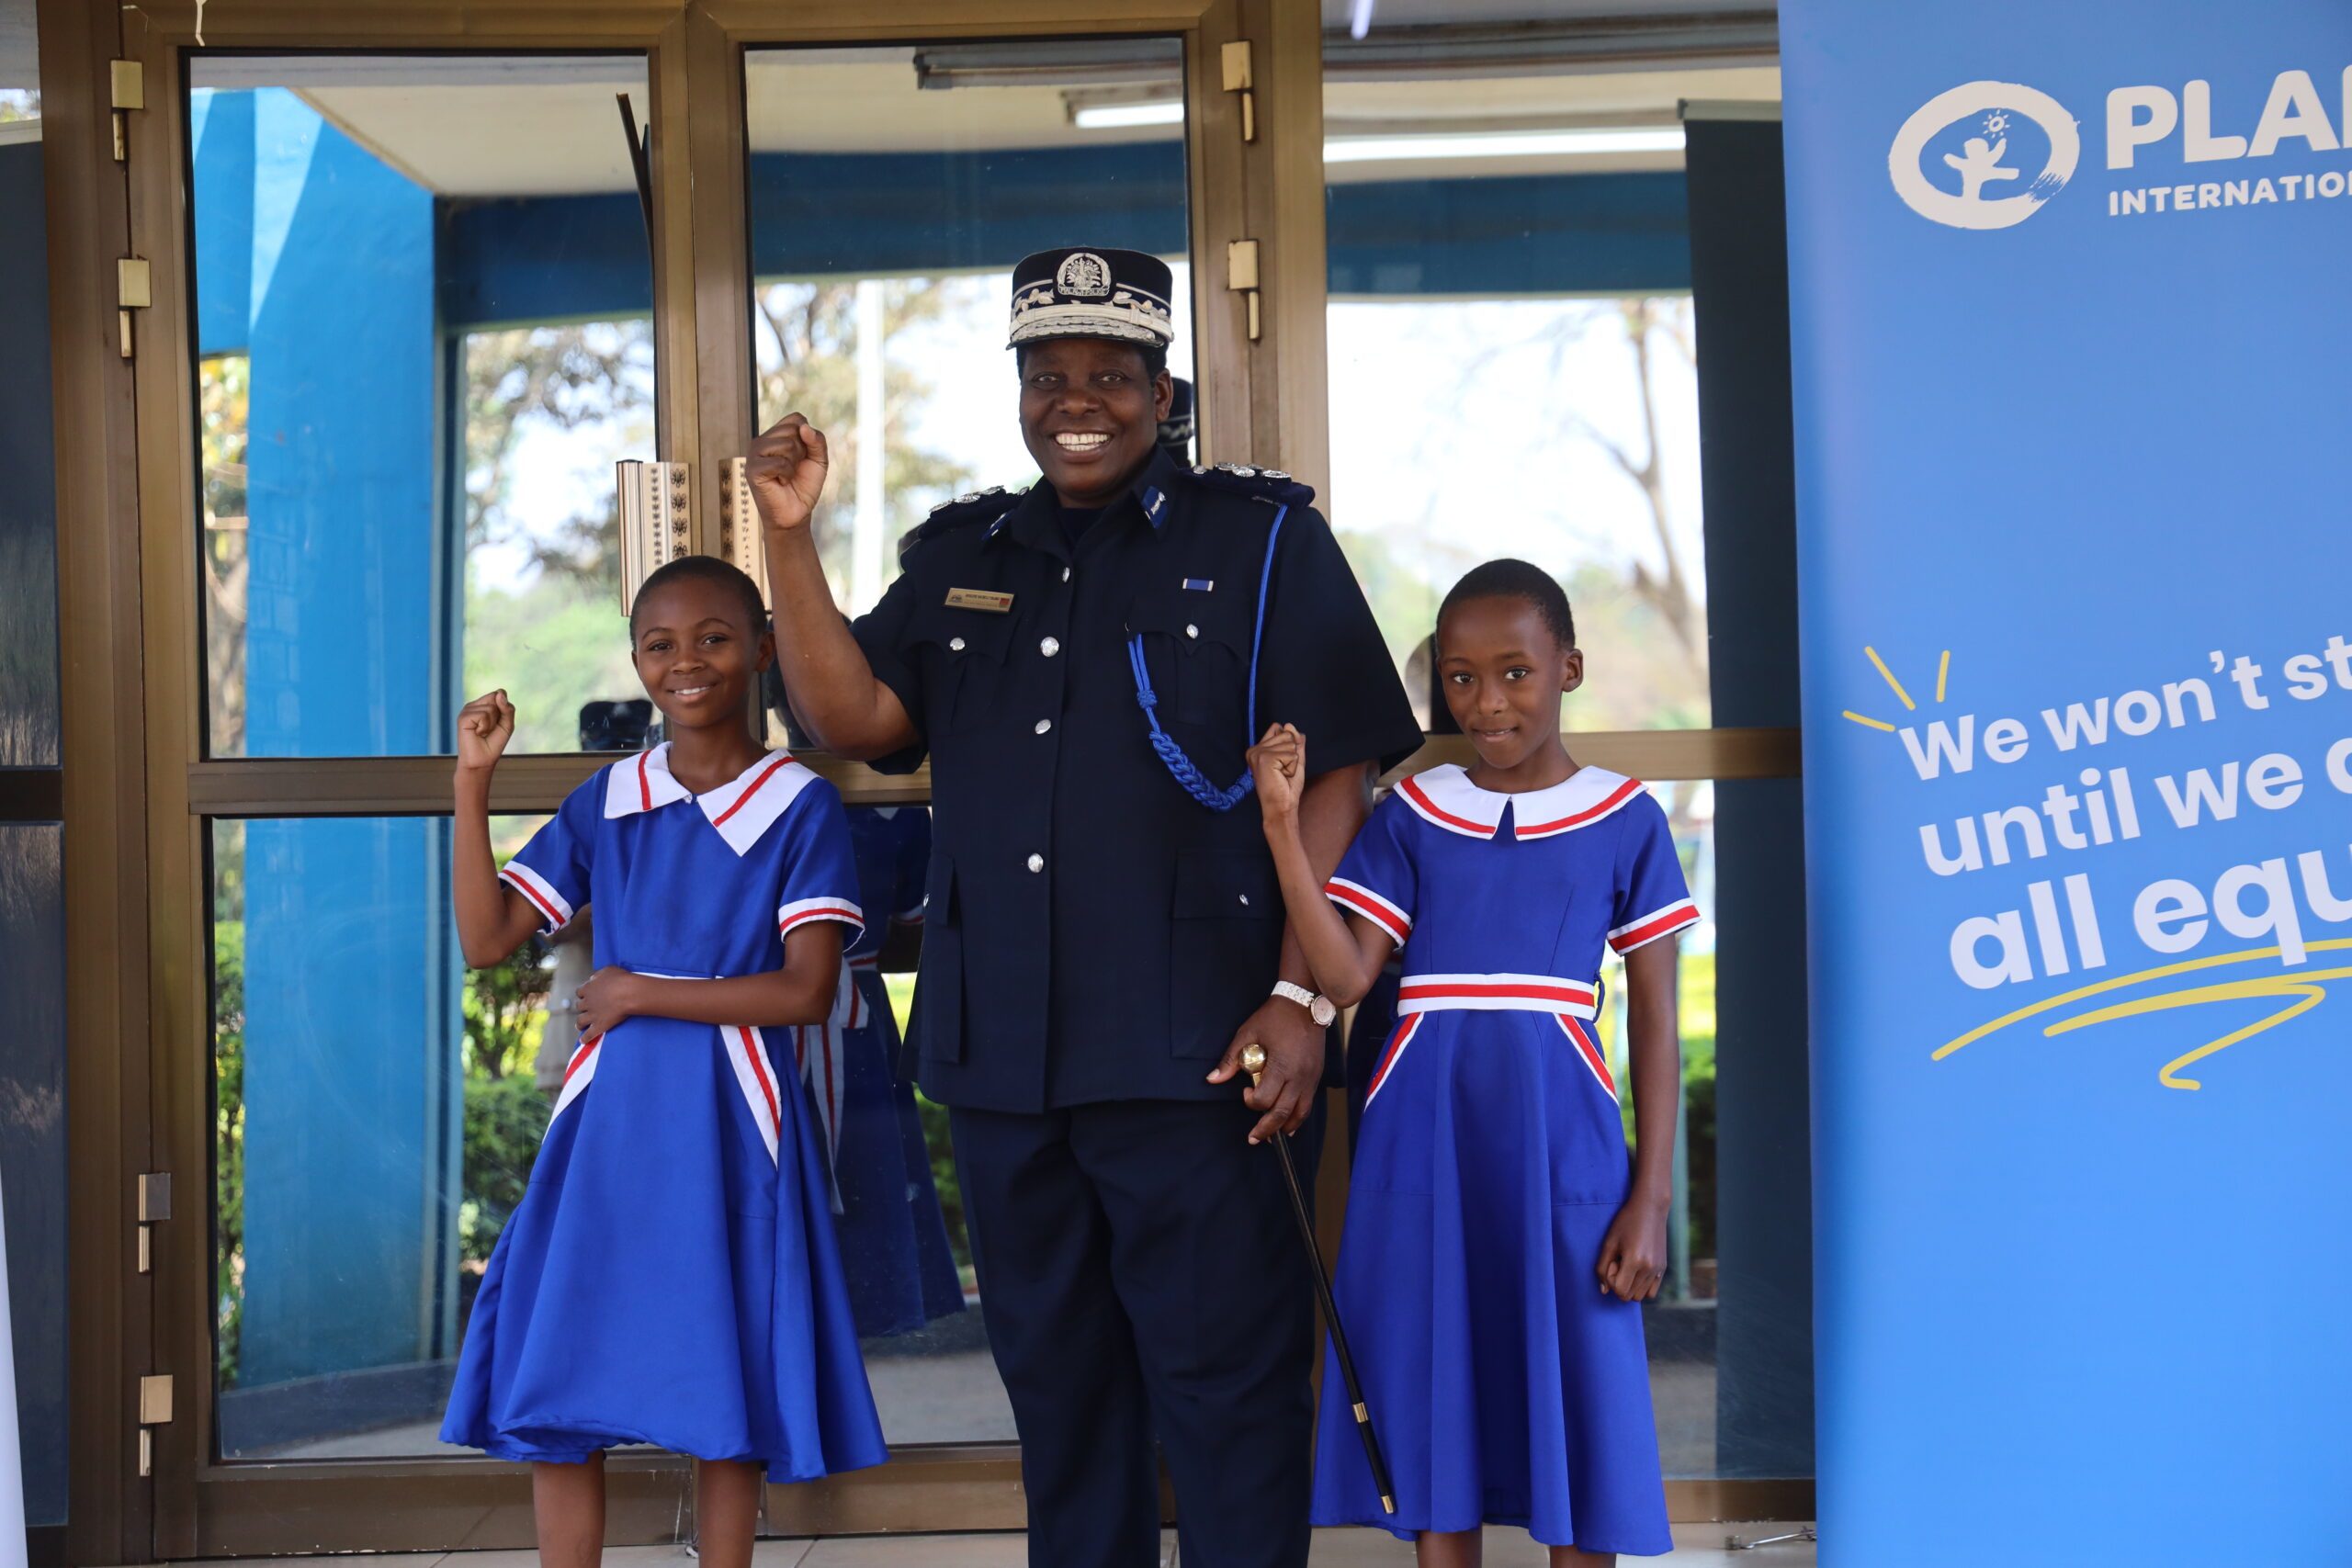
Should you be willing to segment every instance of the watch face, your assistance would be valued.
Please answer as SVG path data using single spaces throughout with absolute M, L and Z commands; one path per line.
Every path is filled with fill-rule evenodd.
M 1310 1004 L 1309 1010 L 1314 1022 L 1319 1027 L 1329 1027 L 1337 1016 L 1336 1005 L 1327 997 L 1317 994 Z

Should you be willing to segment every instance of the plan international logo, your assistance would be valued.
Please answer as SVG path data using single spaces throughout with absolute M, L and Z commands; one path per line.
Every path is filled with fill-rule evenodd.
M 2341 72 L 2334 116 L 2311 72 L 2290 69 L 2273 77 L 2256 112 L 2252 89 L 2231 95 L 2242 101 L 2223 105 L 2222 122 L 2248 127 L 2246 135 L 2216 130 L 2214 92 L 2209 80 L 2188 80 L 2177 93 L 2162 85 L 2120 86 L 2107 94 L 2104 120 L 2104 164 L 2109 171 L 2135 171 L 2105 193 L 2108 216 L 2129 217 L 2335 198 L 2347 193 L 2346 160 L 2315 157 L 2345 151 L 2352 131 L 2352 65 Z M 1904 121 L 1890 150 L 1888 166 L 1894 190 L 1914 211 L 1941 225 L 1979 231 L 2012 227 L 2034 214 L 2074 179 L 2081 151 L 2077 122 L 2056 99 L 2026 85 L 1979 80 L 1941 93 Z M 2274 157 L 2285 162 L 2254 167 L 2205 167 Z

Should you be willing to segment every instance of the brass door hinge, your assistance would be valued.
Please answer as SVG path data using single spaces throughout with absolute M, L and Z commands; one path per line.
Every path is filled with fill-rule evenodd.
M 1221 49 L 1222 87 L 1225 92 L 1239 95 L 1243 142 L 1253 143 L 1256 135 L 1251 43 L 1245 39 L 1225 42 Z
M 141 62 L 117 59 L 110 62 L 110 96 L 113 159 L 119 163 L 128 160 L 126 112 L 144 108 L 143 67 Z
M 130 314 L 132 310 L 149 308 L 152 303 L 151 274 L 148 261 L 142 258 L 119 258 L 118 265 L 118 296 L 120 356 L 127 359 L 133 356 L 133 343 Z
M 138 1179 L 137 1247 L 137 1271 L 143 1275 L 152 1271 L 152 1226 L 171 1218 L 171 1176 L 167 1173 L 141 1173 Z
M 174 1418 L 174 1379 L 169 1375 L 147 1375 L 141 1378 L 139 1385 L 138 1420 L 139 1428 L 138 1444 L 139 1475 L 145 1477 L 153 1474 L 153 1427 L 171 1423 Z
M 1243 294 L 1246 303 L 1247 338 L 1253 343 L 1261 339 L 1260 265 L 1259 243 L 1254 238 L 1229 242 L 1227 252 L 1227 289 Z

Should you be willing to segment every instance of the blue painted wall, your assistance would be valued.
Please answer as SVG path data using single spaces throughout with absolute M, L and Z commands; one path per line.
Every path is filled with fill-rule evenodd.
M 848 276 L 1011 267 L 1023 254 L 1084 238 L 1086 242 L 1173 255 L 1185 250 L 1183 164 L 1178 143 L 949 154 L 757 154 L 751 161 L 752 266 L 757 276 Z M 1498 177 L 1476 181 L 1388 181 L 1331 186 L 1328 200 L 1329 289 L 1356 297 L 1447 295 L 1467 297 L 1680 290 L 1690 284 L 1685 178 L 1675 172 Z M 444 323 L 450 327 L 643 314 L 650 296 L 643 224 L 634 193 L 446 202 L 439 288 Z
M 193 162 L 201 352 L 242 349 L 251 356 L 246 748 L 253 756 L 368 755 L 433 751 L 447 703 L 435 678 L 455 640 L 435 501 L 439 441 L 433 197 L 334 129 L 288 91 L 198 95 Z M 245 1262 L 241 1381 L 247 1385 L 425 1358 L 443 1351 L 454 1249 L 446 1222 L 456 1018 L 435 823 L 361 819 L 250 823 L 245 835 Z

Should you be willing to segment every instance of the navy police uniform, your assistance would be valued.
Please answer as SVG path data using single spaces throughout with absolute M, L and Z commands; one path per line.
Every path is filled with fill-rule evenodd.
M 903 772 L 931 759 L 934 839 L 913 1032 L 922 1089 L 949 1108 L 989 1336 L 1021 1430 L 1033 1562 L 1061 1568 L 1136 1568 L 1158 1560 L 1157 1435 L 1175 1483 L 1185 1561 L 1236 1568 L 1306 1562 L 1312 1290 L 1273 1158 L 1244 1141 L 1256 1116 L 1205 1076 L 1276 979 L 1284 909 L 1243 758 L 1255 727 L 1287 719 L 1306 733 L 1315 772 L 1401 759 L 1420 738 L 1369 609 L 1308 489 L 1278 473 L 1181 466 L 1161 447 L 1116 503 L 1073 529 L 1050 485 L 965 498 L 933 514 L 904 556 L 902 574 L 854 630 L 876 676 L 899 696 L 922 740 L 876 766 Z M 1015 342 L 1057 331 L 1163 344 L 1168 269 L 1150 257 L 1096 250 L 1033 256 L 1015 276 Z

